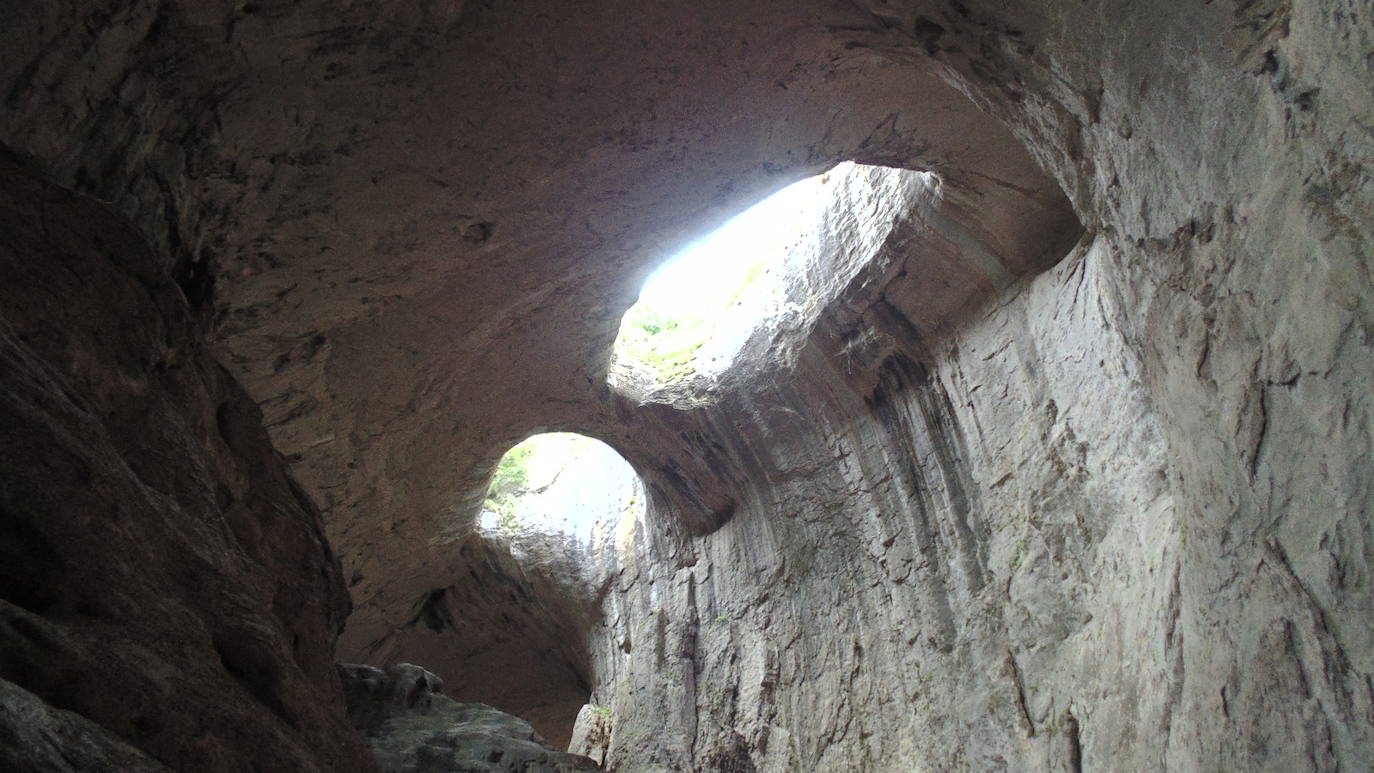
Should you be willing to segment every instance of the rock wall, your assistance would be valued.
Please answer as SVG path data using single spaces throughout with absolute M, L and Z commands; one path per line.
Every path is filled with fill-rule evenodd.
M 260 406 L 274 442 L 318 502 L 358 606 L 340 643 L 345 659 L 418 660 L 458 685 L 469 653 L 505 645 L 502 607 L 484 592 L 462 551 L 498 456 L 532 431 L 577 430 L 615 446 L 640 473 L 652 498 L 596 633 L 594 700 L 612 712 L 606 758 L 619 769 L 1231 769 L 1350 769 L 1371 756 L 1370 452 L 1371 12 L 1355 0 L 1128 3 L 852 2 L 677 3 L 273 2 L 22 2 L 0 35 L 0 140 L 29 154 L 62 185 L 105 199 L 150 238 L 201 320 L 214 322 L 216 352 Z M 846 159 L 936 172 L 942 188 L 872 270 L 835 289 L 835 302 L 748 366 L 700 393 L 617 393 L 604 380 L 616 324 L 648 269 L 683 243 L 769 191 Z M 411 624 L 437 588 L 480 600 L 466 640 Z M 306 647 L 318 690 L 330 613 L 340 599 L 329 578 L 300 597 L 317 606 Z M 75 575 L 64 563 L 59 581 L 123 587 L 116 566 Z M 189 705 L 220 689 L 218 671 L 187 679 Z M 116 438 L 166 454 L 177 438 L 135 439 L 124 416 Z M 200 534 L 149 555 L 194 555 L 218 537 Z M 53 306 L 34 313 L 57 331 L 80 325 Z M 298 576 L 272 556 L 254 583 Z M 129 662 L 111 671 L 137 680 L 157 669 Z M 46 701 L 60 673 L 26 685 Z M 275 728 L 269 707 L 244 721 Z
M 452 669 L 454 682 L 444 682 L 448 691 L 466 701 L 513 708 L 554 745 L 566 749 L 576 713 L 588 698 L 593 680 L 588 635 L 598 615 L 595 597 L 568 559 L 586 559 L 580 550 L 570 556 L 566 543 L 534 537 L 519 541 L 520 550 L 514 551 L 510 540 L 474 534 L 452 545 L 454 565 L 462 568 L 462 573 L 424 595 L 409 609 L 409 617 L 401 626 L 366 644 L 361 653 L 371 662 L 393 664 L 417 659 L 462 666 Z
M 1014 127 L 1069 192 L 1090 234 L 1051 271 L 1016 284 L 946 330 L 932 329 L 901 306 L 921 306 L 900 283 L 850 293 L 813 331 L 794 368 L 724 398 L 699 422 L 750 475 L 733 518 L 707 537 L 671 541 L 650 514 L 617 587 L 599 649 L 596 701 L 613 712 L 606 752 L 610 769 L 859 770 L 1337 770 L 1365 764 L 1374 743 L 1374 704 L 1364 612 L 1371 596 L 1369 433 L 1369 149 L 1368 13 L 1336 3 L 1219 8 L 1067 7 L 1050 15 L 958 6 L 931 17 L 883 16 L 869 43 L 901 57 L 915 36 L 981 104 Z M 650 730 L 656 716 L 671 716 L 671 733 Z M 913 252 L 907 274 L 920 275 L 924 252 Z
M 0 445 L 0 687 L 0 758 L 9 770 L 369 771 L 375 768 L 344 715 L 332 648 L 350 606 L 338 564 L 324 538 L 318 513 L 271 446 L 255 404 L 210 355 L 185 297 L 139 233 L 102 204 L 50 184 L 6 149 L 0 148 Z
M 1016 286 L 939 344 L 914 345 L 902 318 L 878 302 L 852 320 L 825 319 L 800 355 L 795 386 L 733 398 L 718 409 L 749 421 L 740 432 L 764 473 L 733 518 L 709 537 L 664 545 L 650 514 L 616 584 L 600 640 L 594 701 L 613 712 L 609 768 L 658 770 L 742 751 L 759 770 L 1059 769 L 1071 756 L 1130 769 L 1162 768 L 1164 745 L 1139 740 L 1168 738 L 1179 642 L 1167 631 L 1179 615 L 1181 549 L 1165 434 L 1142 379 L 1142 364 L 1117 327 L 1125 302 L 1111 286 L 1114 257 L 1097 243 L 1079 247 L 1055 270 Z M 644 718 L 667 713 L 675 733 L 654 732 Z
M 455 702 L 443 694 L 444 684 L 433 674 L 411 664 L 401 664 L 386 670 L 360 665 L 341 666 L 350 718 L 367 739 L 383 773 L 446 773 L 457 770 L 473 773 L 572 773 L 603 770 L 589 759 L 553 749 L 524 721 L 481 704 Z

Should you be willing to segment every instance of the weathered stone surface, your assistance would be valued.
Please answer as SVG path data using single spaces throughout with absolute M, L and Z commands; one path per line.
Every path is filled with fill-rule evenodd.
M 131 773 L 168 773 L 171 769 L 150 758 L 97 724 L 75 713 L 54 709 L 36 696 L 0 678 L 0 769 L 30 773 L 83 773 L 87 771 L 127 771 Z
M 608 754 L 613 730 L 612 713 L 608 708 L 586 704 L 579 709 L 575 720 L 573 732 L 568 747 L 571 752 L 586 756 L 604 765 Z
M 324 511 L 359 604 L 343 641 L 344 656 L 423 661 L 455 684 L 472 653 L 504 645 L 502 609 L 462 551 L 492 466 L 507 447 L 535 430 L 579 430 L 612 444 L 639 470 L 654 501 L 626 551 L 605 557 L 608 617 L 593 639 L 593 703 L 613 711 L 607 765 L 625 771 L 731 766 L 758 770 L 1351 769 L 1374 757 L 1370 431 L 1374 83 L 1370 10 L 1357 2 L 933 2 L 585 3 L 33 2 L 0 31 L 0 138 L 33 154 L 63 182 L 106 197 L 165 248 L 188 295 L 219 316 L 221 350 Z M 616 323 L 651 264 L 763 193 L 845 158 L 937 172 L 942 185 L 871 264 L 751 365 L 704 394 L 620 394 L 603 382 Z M 440 588 L 477 600 L 466 641 L 408 624 Z
M 445 773 L 456 770 L 497 773 L 570 773 L 601 770 L 600 766 L 583 757 L 554 750 L 539 737 L 527 722 L 486 705 L 456 702 L 443 694 L 443 683 L 436 675 L 410 664 L 399 664 L 386 670 L 360 665 L 341 666 L 350 717 L 357 728 L 365 734 L 383 773 Z
M 594 595 L 569 565 L 561 543 L 545 544 L 536 537 L 524 542 L 520 558 L 515 557 L 509 540 L 473 534 L 452 545 L 453 563 L 463 573 L 417 599 L 402 627 L 370 643 L 362 653 L 373 662 L 393 663 L 410 659 L 467 664 L 446 682 L 451 693 L 470 701 L 520 707 L 521 717 L 529 721 L 553 744 L 564 749 L 569 741 L 573 716 L 589 695 L 593 679 L 588 634 L 599 615 Z
M 10 758 L 39 765 L 44 745 L 57 744 L 72 767 L 98 770 L 101 759 L 135 768 L 219 771 L 367 771 L 372 762 L 344 716 L 331 650 L 349 605 L 337 561 L 325 543 L 318 514 L 271 446 L 254 403 L 210 355 L 183 295 L 137 231 L 95 200 L 54 187 L 0 147 L 0 431 L 0 678 L 16 685 L 0 736 Z
M 722 395 L 689 422 L 723 463 L 749 469 L 734 517 L 709 536 L 674 541 L 665 522 L 647 519 L 616 590 L 600 641 L 594 702 L 615 712 L 609 769 L 664 770 L 746 755 L 757 770 L 1341 769 L 1363 765 L 1374 749 L 1374 704 L 1364 612 L 1371 600 L 1370 479 L 1370 235 L 1370 82 L 1360 74 L 1372 30 L 1340 3 L 1229 9 L 1116 6 L 1107 14 L 1067 6 L 1052 15 L 970 6 L 882 26 L 867 43 L 909 55 L 906 30 L 927 30 L 935 54 L 976 100 L 1011 124 L 1058 175 L 1092 233 L 1053 270 L 1013 285 L 943 332 L 916 320 L 899 281 L 858 289 L 828 312 L 802 349 L 796 369 Z M 902 258 L 917 277 L 923 251 Z
M 0 39 L 7 111 L 0 112 L 0 136 L 42 158 L 60 179 L 114 202 L 176 257 L 179 274 L 219 319 L 225 363 L 258 399 L 276 442 L 324 510 L 332 543 L 344 561 L 357 608 L 342 641 L 342 658 L 364 659 L 384 638 L 397 638 L 390 652 L 410 653 L 413 611 L 433 589 L 469 582 L 456 548 L 476 513 L 488 474 L 503 451 L 535 429 L 579 430 L 612 443 L 667 497 L 693 533 L 709 531 L 733 510 L 735 482 L 695 460 L 675 437 L 643 438 L 641 449 L 625 449 L 624 437 L 641 431 L 633 403 L 610 392 L 603 380 L 617 321 L 650 267 L 697 233 L 767 192 L 847 158 L 941 170 L 949 184 L 947 219 L 975 228 L 1020 272 L 1056 258 L 1078 228 L 1064 198 L 1011 135 L 930 70 L 854 47 L 849 31 L 870 26 L 868 15 L 850 5 L 819 2 L 668 4 L 629 13 L 617 5 L 438 3 L 106 3 L 27 2 Z M 459 659 L 396 655 L 425 663 L 456 685 L 465 669 Z M 499 632 L 499 616 L 474 629 Z

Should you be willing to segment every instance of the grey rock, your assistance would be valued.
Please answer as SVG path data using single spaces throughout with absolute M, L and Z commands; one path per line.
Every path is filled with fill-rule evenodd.
M 574 668 L 561 668 L 561 684 L 503 676 L 544 669 L 549 639 L 506 636 L 501 607 L 469 574 L 485 577 L 486 554 L 457 557 L 473 527 L 491 471 L 505 450 L 535 430 L 579 430 L 614 444 L 690 533 L 710 532 L 738 508 L 739 471 L 707 452 L 715 427 L 686 444 L 697 419 L 641 407 L 605 383 L 616 325 L 650 267 L 705 230 L 775 189 L 846 159 L 938 170 L 947 177 L 944 219 L 989 234 L 1005 263 L 987 263 L 995 281 L 1056 259 L 1080 230 L 1068 199 L 1019 140 L 926 64 L 872 50 L 869 31 L 884 29 L 853 3 L 824 0 L 666 4 L 631 14 L 618 4 L 434 2 L 330 3 L 143 1 L 111 8 L 101 0 L 21 0 L 0 34 L 0 139 L 33 155 L 63 183 L 106 200 L 140 227 L 183 274 L 214 278 L 213 293 L 193 293 L 216 324 L 214 342 L 224 364 L 258 401 L 274 441 L 323 511 L 330 543 L 343 562 L 356 608 L 339 643 L 340 659 L 377 663 L 420 661 L 443 676 L 458 696 L 523 712 L 544 702 L 517 687 L 539 683 L 569 696 L 562 736 L 587 696 Z M 460 629 L 409 625 L 435 591 L 489 598 Z M 942 295 L 926 293 L 933 319 L 944 317 Z M 468 659 L 495 652 L 518 669 Z M 994 221 L 976 223 L 980 211 L 998 211 Z
M 34 158 L 63 185 L 105 199 L 157 245 L 227 367 L 260 405 L 272 438 L 320 505 L 357 605 L 338 648 L 345 659 L 426 662 L 462 697 L 501 696 L 503 709 L 583 705 L 609 710 L 608 767 L 619 771 L 1357 770 L 1374 760 L 1374 92 L 1369 4 L 1353 1 L 19 2 L 0 29 L 0 139 Z M 111 502 L 183 503 L 218 478 L 149 496 L 147 469 L 180 471 L 202 446 L 204 411 L 103 422 L 113 437 L 74 430 L 39 458 L 10 438 L 43 437 L 41 420 L 2 435 L 17 446 L 3 466 L 52 513 L 10 543 L 35 546 L 22 603 L 58 607 L 51 621 L 6 607 L 5 663 L 46 664 L 58 626 L 82 629 L 62 659 L 25 686 L 55 705 L 83 697 L 107 728 L 125 691 L 155 706 L 168 668 L 189 717 L 222 718 L 208 707 L 231 694 L 229 721 L 211 729 L 252 727 L 229 760 L 287 746 L 307 762 L 313 749 L 344 748 L 327 711 L 330 614 L 341 615 L 338 574 L 321 550 L 284 548 L 252 518 L 173 519 L 172 543 L 115 541 L 121 561 L 106 561 L 83 525 L 145 524 L 143 517 L 74 520 Z M 659 261 L 753 201 L 843 159 L 934 172 L 938 189 L 881 174 L 879 198 L 852 191 L 872 217 L 837 215 L 820 233 L 815 271 L 797 277 L 822 303 L 788 307 L 775 334 L 748 339 L 733 369 L 677 390 L 607 380 L 618 318 Z M 560 568 L 543 575 L 479 538 L 472 525 L 500 454 L 533 431 L 578 430 L 609 442 L 636 468 L 650 503 L 627 541 L 603 552 L 591 587 L 606 590 L 599 614 L 569 599 Z M 113 385 L 185 406 L 199 398 L 107 376 L 129 372 L 84 335 L 71 346 L 61 334 L 81 325 L 163 339 L 161 329 L 112 314 L 140 293 L 79 295 L 40 309 L 46 365 L 18 368 L 6 387 L 43 383 L 5 406 L 22 413 L 53 395 L 104 396 Z M 226 596 L 251 647 L 228 648 L 225 666 L 185 631 L 225 613 L 190 594 L 180 555 L 234 563 Z M 253 705 L 260 662 L 282 665 L 288 714 L 327 731 L 297 733 L 267 705 Z M 111 634 L 112 676 L 99 688 L 62 691 Z M 177 712 L 155 711 L 173 751 L 189 735 Z M 90 367 L 100 378 L 42 382 L 52 367 Z M 52 243 L 64 230 L 20 229 L 41 211 L 14 219 L 13 231 Z M 82 484 L 85 445 L 101 449 L 95 484 Z M 93 594 L 122 614 L 81 616 Z
M 436 675 L 410 664 L 399 664 L 386 670 L 362 665 L 341 665 L 350 718 L 366 737 L 383 773 L 446 773 L 457 770 L 484 773 L 570 773 L 601 770 L 600 766 L 584 757 L 554 750 L 538 736 L 528 722 L 483 704 L 459 703 L 443 695 L 443 683 Z
M 569 745 L 569 750 L 588 757 L 603 765 L 606 761 L 614 726 L 611 710 L 603 707 L 586 704 L 579 711 L 575 719 L 573 732 Z
M 125 771 L 129 773 L 169 773 L 170 769 L 131 746 L 105 728 L 75 713 L 55 709 L 30 692 L 0 678 L 0 769 L 17 773 L 87 773 L 91 771 Z

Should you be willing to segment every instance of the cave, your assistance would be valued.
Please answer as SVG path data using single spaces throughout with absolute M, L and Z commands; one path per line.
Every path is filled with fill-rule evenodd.
M 0 770 L 22 771 L 811 771 L 1360 770 L 1374 760 L 1374 355 L 1374 9 L 1353 0 L 1090 1 L 815 0 L 683 3 L 285 0 L 16 0 L 0 35 Z M 622 321 L 656 268 L 773 193 L 830 173 L 832 197 L 775 279 L 767 324 L 736 325 L 715 369 L 647 379 L 614 351 Z M 626 466 L 597 508 L 617 517 L 575 540 L 488 522 L 508 451 L 545 432 L 591 437 Z

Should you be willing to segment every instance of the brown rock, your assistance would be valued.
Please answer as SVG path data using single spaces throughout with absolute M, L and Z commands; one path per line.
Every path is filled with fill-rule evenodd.
M 0 490 L 0 676 L 50 706 L 31 709 L 61 727 L 104 726 L 111 749 L 135 749 L 174 770 L 370 770 L 371 760 L 343 716 L 331 648 L 349 607 L 337 563 L 324 540 L 317 511 L 272 450 L 255 405 L 209 354 L 183 294 L 137 231 L 103 205 L 47 183 L 7 151 L 0 158 L 0 450 L 5 477 Z M 26 714 L 6 713 L 13 745 L 28 746 L 39 729 Z

